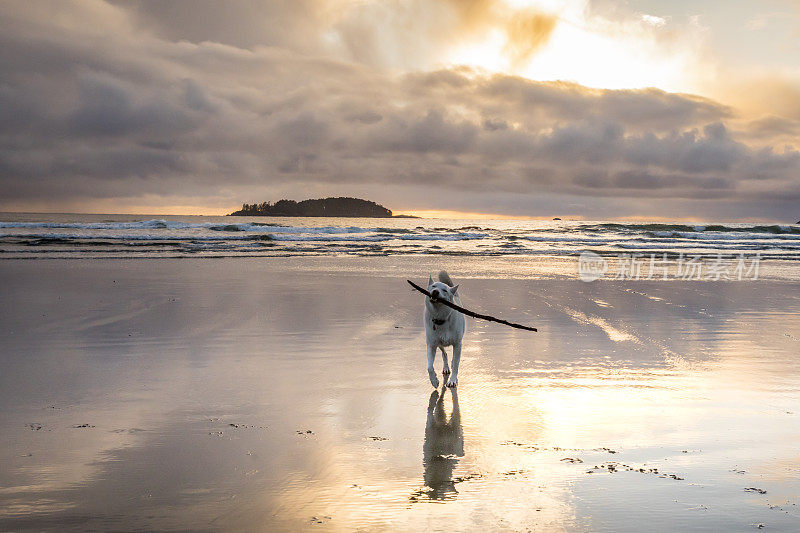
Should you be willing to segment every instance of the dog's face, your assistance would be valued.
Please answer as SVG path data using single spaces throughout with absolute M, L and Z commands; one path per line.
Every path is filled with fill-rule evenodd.
M 429 277 L 427 290 L 431 294 L 432 298 L 427 299 L 431 302 L 435 304 L 437 300 L 445 300 L 449 302 L 453 302 L 453 298 L 457 293 L 458 285 L 451 287 L 444 283 L 440 282 L 435 282 Z

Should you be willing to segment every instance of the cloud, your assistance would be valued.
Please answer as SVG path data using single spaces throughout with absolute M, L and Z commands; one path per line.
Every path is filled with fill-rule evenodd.
M 781 11 L 772 11 L 774 12 L 763 13 L 759 13 L 747 21 L 744 27 L 750 31 L 759 31 L 765 29 L 772 19 L 777 19 L 791 15 L 787 12 Z
M 192 43 L 214 42 L 245 49 L 267 46 L 287 47 L 297 51 L 319 52 L 322 48 L 321 34 L 337 5 L 345 3 L 331 0 L 272 0 L 268 1 L 230 0 L 223 2 L 212 0 L 171 0 L 167 2 L 143 0 L 114 0 L 109 2 L 127 16 L 132 23 L 162 39 L 174 42 L 184 41 Z
M 659 28 L 665 26 L 667 23 L 667 19 L 663 17 L 653 16 L 655 15 L 642 14 L 641 17 L 642 21 L 651 26 Z
M 505 53 L 509 55 L 512 66 L 518 68 L 524 65 L 538 49 L 547 43 L 557 23 L 557 17 L 540 13 L 533 12 L 531 13 L 521 13 L 513 15 L 507 24 L 507 42 L 504 48 Z
M 344 61 L 314 50 L 326 38 L 314 32 L 322 15 L 305 11 L 329 3 L 275 4 L 232 11 L 245 19 L 271 13 L 271 20 L 253 22 L 236 35 L 233 13 L 221 14 L 220 26 L 190 15 L 184 28 L 172 27 L 158 16 L 177 17 L 175 5 L 86 2 L 76 3 L 4 3 L 0 9 L 0 166 L 1 208 L 115 205 L 175 205 L 189 201 L 228 210 L 240 203 L 319 194 L 365 195 L 393 207 L 442 208 L 426 191 L 437 186 L 449 200 L 446 208 L 533 215 L 557 201 L 602 216 L 673 213 L 702 199 L 722 216 L 740 216 L 747 201 L 774 218 L 787 216 L 796 205 L 800 154 L 782 141 L 798 130 L 794 119 L 780 117 L 743 124 L 731 108 L 706 98 L 657 90 L 601 90 L 564 82 L 537 82 L 520 77 L 456 67 L 398 72 L 374 66 L 383 60 Z M 442 2 L 457 24 L 480 32 L 479 14 L 493 8 L 478 1 L 458 8 Z M 282 23 L 311 33 L 306 44 L 290 31 L 260 37 L 259 29 Z M 541 46 L 535 38 L 524 46 Z
M 747 122 L 741 131 L 741 135 L 753 140 L 771 142 L 778 145 L 783 144 L 792 144 L 800 135 L 800 121 L 774 115 L 769 115 L 758 119 Z

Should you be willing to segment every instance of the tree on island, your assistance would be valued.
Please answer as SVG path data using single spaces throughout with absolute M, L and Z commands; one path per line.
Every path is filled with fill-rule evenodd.
M 392 217 L 392 212 L 383 206 L 371 201 L 356 198 L 344 197 L 332 197 L 320 199 L 311 199 L 298 202 L 291 200 L 282 199 L 272 204 L 265 202 L 253 204 L 243 204 L 242 209 L 231 214 L 230 216 L 272 216 L 295 217 L 355 217 L 388 218 Z

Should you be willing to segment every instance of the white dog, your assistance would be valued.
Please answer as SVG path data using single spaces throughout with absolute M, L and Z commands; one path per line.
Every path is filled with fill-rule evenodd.
M 426 332 L 428 366 L 427 368 L 432 386 L 438 389 L 439 381 L 433 366 L 437 348 L 441 350 L 443 361 L 443 375 L 450 375 L 447 383 L 447 387 L 455 387 L 457 383 L 463 336 L 465 331 L 465 319 L 463 314 L 430 298 L 425 298 L 425 306 L 424 317 Z M 461 306 L 460 298 L 458 294 L 458 285 L 454 285 L 447 272 L 441 271 L 438 276 L 439 281 L 435 282 L 429 277 L 427 291 L 436 299 L 445 300 Z M 453 346 L 452 363 L 452 375 L 444 346 Z

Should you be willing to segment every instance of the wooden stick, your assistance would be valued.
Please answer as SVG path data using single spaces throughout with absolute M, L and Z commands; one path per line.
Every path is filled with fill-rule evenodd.
M 514 328 L 537 332 L 537 328 L 522 325 L 487 315 L 480 314 L 466 309 L 460 306 L 443 299 L 433 298 L 431 294 L 426 290 L 409 280 L 407 281 L 413 288 L 429 297 L 433 300 L 462 313 L 469 316 L 480 319 L 500 323 Z

